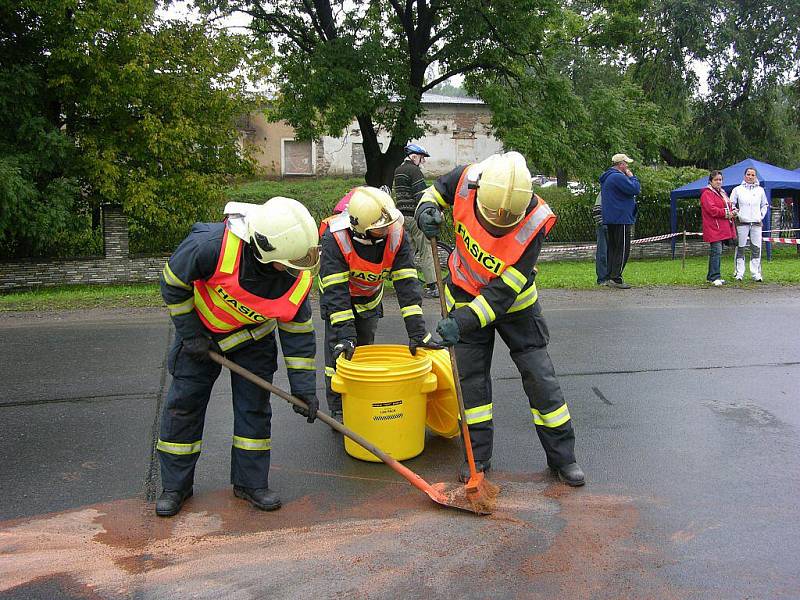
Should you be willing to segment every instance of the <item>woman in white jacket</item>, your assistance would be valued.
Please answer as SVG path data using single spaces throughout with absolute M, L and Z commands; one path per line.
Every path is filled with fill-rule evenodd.
M 742 281 L 745 271 L 745 247 L 749 236 L 751 249 L 750 272 L 754 281 L 762 282 L 761 262 L 762 222 L 767 212 L 768 205 L 766 195 L 757 178 L 756 169 L 748 168 L 745 172 L 743 182 L 733 190 L 730 199 L 731 203 L 738 209 L 737 236 L 737 242 L 734 277 L 738 281 Z

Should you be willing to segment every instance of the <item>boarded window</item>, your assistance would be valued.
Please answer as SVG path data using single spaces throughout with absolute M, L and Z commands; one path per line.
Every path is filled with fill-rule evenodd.
M 289 175 L 313 175 L 312 146 L 312 141 L 300 141 L 284 140 L 284 158 L 283 173 Z

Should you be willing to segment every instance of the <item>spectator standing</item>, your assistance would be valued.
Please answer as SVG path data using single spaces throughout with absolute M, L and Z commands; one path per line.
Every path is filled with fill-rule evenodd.
M 405 147 L 406 159 L 395 171 L 393 185 L 396 201 L 396 207 L 404 216 L 404 226 L 406 233 L 410 239 L 425 280 L 424 295 L 429 298 L 439 298 L 439 293 L 436 284 L 436 275 L 434 261 L 429 244 L 425 236 L 419 228 L 414 217 L 415 210 L 427 186 L 420 167 L 429 155 L 422 146 L 415 144 L 410 144 Z
M 758 282 L 763 281 L 761 270 L 761 256 L 762 222 L 766 215 L 768 206 L 766 195 L 758 180 L 756 170 L 752 168 L 747 168 L 745 173 L 743 182 L 733 190 L 730 198 L 732 205 L 738 210 L 737 221 L 737 243 L 735 263 L 735 280 L 742 281 L 745 271 L 745 247 L 749 237 L 751 249 L 750 272 L 753 280 Z
M 608 250 L 607 227 L 603 224 L 602 209 L 602 194 L 598 193 L 596 200 L 592 208 L 592 217 L 596 226 L 596 252 L 595 256 L 597 283 L 599 285 L 607 285 L 609 279 L 608 256 L 607 257 Z
M 629 165 L 634 161 L 624 153 L 617 153 L 612 158 L 612 165 L 600 178 L 601 187 L 603 223 L 607 226 L 608 248 L 609 286 L 620 289 L 629 289 L 631 286 L 623 281 L 623 272 L 629 256 L 632 225 L 635 223 L 637 208 L 635 196 L 641 192 L 639 180 L 631 171 Z
M 723 242 L 736 237 L 736 232 L 733 222 L 737 212 L 733 207 L 726 193 L 722 187 L 723 181 L 723 174 L 718 170 L 712 170 L 709 176 L 709 185 L 704 188 L 701 194 L 701 205 L 703 232 L 703 239 L 710 244 L 707 281 L 718 288 L 726 283 L 721 277 L 721 258 Z

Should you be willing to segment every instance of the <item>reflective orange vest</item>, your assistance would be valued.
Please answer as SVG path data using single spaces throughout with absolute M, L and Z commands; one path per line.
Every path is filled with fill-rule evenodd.
M 495 237 L 485 230 L 476 217 L 476 198 L 477 190 L 469 187 L 468 168 L 463 172 L 459 181 L 453 207 L 453 216 L 455 228 L 455 248 L 448 261 L 452 282 L 475 297 L 480 295 L 482 288 L 495 278 L 501 276 L 507 265 L 514 265 L 528 246 L 543 227 L 548 234 L 556 220 L 556 216 L 545 202 L 536 194 L 537 206 L 512 229 L 501 237 Z
M 301 272 L 290 289 L 281 297 L 273 299 L 262 298 L 243 289 L 239 283 L 239 267 L 243 245 L 242 240 L 226 228 L 222 241 L 220 254 L 215 273 L 207 280 L 194 281 L 194 294 L 195 310 L 206 327 L 214 333 L 228 333 L 244 327 L 261 324 L 271 319 L 287 322 L 293 319 L 303 301 L 311 290 L 312 282 L 311 272 L 305 270 Z
M 355 252 L 348 228 L 332 233 L 349 267 L 349 289 L 351 296 L 356 297 L 372 296 L 382 289 L 383 281 L 388 277 L 403 239 L 404 231 L 402 224 L 395 222 L 390 228 L 386 238 L 384 251 L 381 263 L 373 263 L 362 258 Z

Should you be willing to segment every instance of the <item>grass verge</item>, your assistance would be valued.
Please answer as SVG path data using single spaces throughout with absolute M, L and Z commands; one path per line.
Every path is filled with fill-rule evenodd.
M 118 308 L 163 307 L 163 302 L 156 284 L 122 285 L 69 286 L 0 294 L 0 312 L 73 310 L 97 308 Z M 707 265 L 707 257 L 688 257 L 684 271 L 680 260 L 658 259 L 640 260 L 629 262 L 625 270 L 625 279 L 633 286 L 664 286 L 703 287 L 708 285 L 705 280 Z M 554 288 L 589 289 L 597 287 L 593 261 L 540 262 L 537 282 L 541 289 Z M 762 263 L 763 274 L 766 282 L 788 285 L 800 285 L 800 259 L 792 249 L 782 249 L 773 253 L 773 259 Z M 732 282 L 733 256 L 726 253 L 723 257 L 723 275 L 732 287 L 753 288 L 762 285 L 751 281 Z

